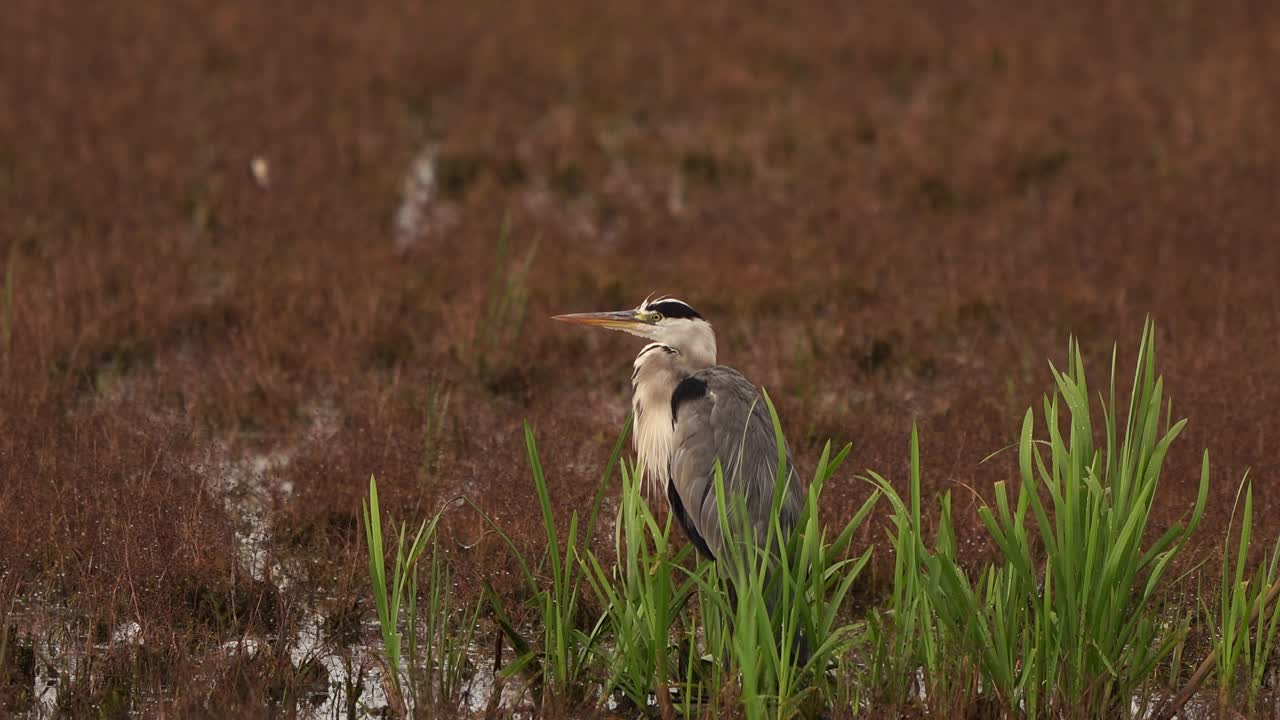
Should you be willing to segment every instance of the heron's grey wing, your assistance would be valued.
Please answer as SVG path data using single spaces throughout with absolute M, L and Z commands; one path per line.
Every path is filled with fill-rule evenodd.
M 719 459 L 724 474 L 727 497 L 742 496 L 748 517 L 739 519 L 732 511 L 728 518 L 735 524 L 746 520 L 758 543 L 766 537 L 775 483 L 778 451 L 767 405 L 756 387 L 737 371 L 719 365 L 699 372 L 680 382 L 672 397 L 675 438 L 669 473 L 673 511 L 697 546 L 714 557 L 721 552 L 723 540 L 715 494 L 714 479 L 715 460 Z M 801 511 L 801 491 L 788 449 L 787 454 L 788 481 L 780 518 L 784 531 L 790 531 Z

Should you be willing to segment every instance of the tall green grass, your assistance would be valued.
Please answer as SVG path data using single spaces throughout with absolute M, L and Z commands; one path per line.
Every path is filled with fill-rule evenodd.
M 1035 438 L 1033 410 L 1026 411 L 1019 442 L 1019 479 L 1015 498 L 1004 481 L 994 485 L 994 504 L 981 507 L 978 513 L 1002 560 L 971 581 L 956 556 L 948 506 L 944 503 L 935 551 L 926 550 L 915 513 L 916 550 L 928 600 L 952 647 L 977 671 L 984 695 L 1001 706 L 1035 716 L 1108 714 L 1125 710 L 1185 635 L 1185 627 L 1170 621 L 1164 610 L 1164 575 L 1203 515 L 1209 483 L 1207 450 L 1202 461 L 1197 501 L 1187 518 L 1148 542 L 1147 530 L 1165 456 L 1187 421 L 1169 422 L 1161 378 L 1155 373 L 1154 330 L 1149 322 L 1144 328 L 1126 416 L 1120 419 L 1115 398 L 1115 350 L 1108 396 L 1099 398 L 1099 417 L 1094 416 L 1080 347 L 1072 340 L 1065 373 L 1050 365 L 1056 388 L 1043 402 L 1044 439 Z M 912 438 L 912 504 L 918 506 L 919 449 Z M 1062 407 L 1067 409 L 1065 434 L 1059 417 Z
M 1272 603 L 1268 611 L 1267 593 L 1280 579 L 1280 542 L 1250 575 L 1247 571 L 1247 559 L 1252 542 L 1253 498 L 1252 484 L 1246 480 L 1243 485 L 1243 508 L 1237 507 L 1242 518 L 1234 557 L 1230 545 L 1230 535 L 1224 542 L 1218 612 L 1215 618 L 1210 613 L 1210 622 L 1216 621 L 1215 646 L 1219 709 L 1224 712 L 1234 709 L 1243 700 L 1244 707 L 1252 713 L 1256 710 L 1257 700 L 1280 626 L 1280 603 Z M 1256 632 L 1250 632 L 1255 619 L 1259 622 Z
M 526 422 L 524 429 L 526 448 L 547 540 L 546 553 L 541 563 L 535 566 L 491 519 L 485 519 L 507 546 L 517 562 L 537 624 L 533 629 L 519 627 L 495 591 L 489 593 L 496 620 L 517 653 L 517 658 L 503 670 L 504 678 L 524 677 L 535 690 L 535 699 L 539 706 L 570 707 L 580 704 L 595 686 L 591 672 L 598 644 L 605 630 L 606 619 L 603 615 L 583 623 L 582 591 L 584 579 L 590 571 L 581 564 L 593 540 L 600 509 L 615 465 L 621 455 L 631 425 L 628 421 L 616 444 L 601 479 L 584 527 L 580 527 L 579 513 L 571 513 L 566 539 L 562 542 L 532 428 Z
M 892 511 L 886 534 L 894 555 L 894 563 L 891 590 L 885 608 L 873 608 L 869 613 L 864 653 L 868 656 L 867 685 L 876 689 L 873 694 L 878 702 L 895 707 L 926 694 L 930 688 L 922 687 L 920 678 L 937 679 L 942 659 L 942 639 L 924 576 L 920 571 L 928 554 L 921 536 L 922 520 L 918 430 L 913 426 L 911 440 L 910 486 L 908 503 L 904 503 L 888 481 L 873 471 L 868 471 L 870 481 L 884 492 Z M 943 498 L 942 522 L 949 522 L 949 496 Z M 945 530 L 938 535 L 941 540 L 950 539 L 950 533 Z
M 665 715 L 673 714 L 671 691 L 681 676 L 679 647 L 676 641 L 680 613 L 695 590 L 693 579 L 683 577 L 678 570 L 692 556 L 692 546 L 684 545 L 678 552 L 674 550 L 671 535 L 672 515 L 659 522 L 642 494 L 643 476 L 638 468 L 627 469 L 625 463 L 621 468 L 622 492 L 616 520 L 613 568 L 606 568 L 593 551 L 587 550 L 584 560 L 590 585 L 607 618 L 613 646 L 605 654 L 606 679 L 602 690 L 606 696 L 618 689 L 634 708 L 646 708 L 651 697 Z M 684 698 L 692 691 L 686 683 Z
M 407 532 L 404 523 L 399 526 L 395 543 L 395 554 L 390 580 L 387 575 L 381 514 L 375 478 L 370 477 L 369 498 L 362 505 L 362 515 L 369 557 L 370 576 L 377 615 L 381 631 L 387 672 L 397 701 L 403 707 L 408 701 L 402 676 L 403 637 L 401 605 L 407 596 L 410 607 L 408 618 L 409 647 L 411 651 L 416 646 L 416 626 L 414 608 L 416 597 L 417 560 L 432 535 L 439 516 L 422 523 L 406 549 Z
M 830 705 L 840 689 L 828 672 L 853 643 L 858 624 L 842 612 L 850 590 L 870 558 L 871 547 L 856 555 L 850 553 L 853 537 L 876 504 L 880 493 L 874 492 L 832 535 L 820 522 L 819 507 L 826 484 L 849 455 L 850 445 L 832 455 L 830 442 L 824 448 L 795 528 L 789 531 L 780 524 L 780 509 L 789 477 L 780 420 L 770 398 L 765 394 L 779 451 L 771 517 L 765 538 L 757 538 L 746 519 L 745 498 L 727 492 L 722 468 L 716 463 L 714 483 L 718 515 L 723 537 L 722 550 L 714 573 L 693 574 L 697 583 L 706 636 L 719 640 L 712 657 L 727 660 L 729 678 L 738 684 L 739 700 L 747 718 L 787 718 L 817 712 Z
M 381 512 L 375 478 L 370 478 L 369 497 L 361 509 L 369 557 L 371 586 L 381 634 L 383 654 L 392 705 L 403 714 L 418 717 L 434 717 L 441 711 L 456 710 L 462 702 L 463 691 L 473 672 L 468 653 L 473 645 L 483 600 L 460 608 L 452 594 L 451 572 L 441 554 L 436 532 L 443 510 L 421 524 L 411 539 L 403 522 L 397 527 L 393 562 L 388 576 Z M 428 582 L 424 590 L 420 584 L 420 560 L 428 555 L 430 563 L 424 574 Z M 419 608 L 419 595 L 425 596 L 426 604 Z
M 483 596 L 464 606 L 453 595 L 452 572 L 440 553 L 438 536 L 433 534 L 428 573 L 429 584 L 423 591 L 426 602 L 419 613 L 415 598 L 418 593 L 418 579 L 415 571 L 409 595 L 409 616 L 414 619 L 408 636 L 410 652 L 408 670 L 414 707 L 418 709 L 418 715 L 432 717 L 441 711 L 447 717 L 463 704 L 465 691 L 475 671 L 468 652 L 474 648 L 481 613 L 484 607 Z M 416 630 L 420 624 L 422 629 L 420 640 Z
M 1154 329 L 1145 325 L 1127 398 L 1118 403 L 1115 348 L 1105 391 L 1091 396 L 1080 346 L 1071 340 L 1065 370 L 1049 365 L 1053 386 L 1037 413 L 1026 411 L 1017 443 L 1017 477 L 997 484 L 977 513 L 997 560 L 977 569 L 959 550 L 948 493 L 940 496 L 936 518 L 929 518 L 922 487 L 919 434 L 913 427 L 906 498 L 882 475 L 867 471 L 872 492 L 853 514 L 827 529 L 820 520 L 823 497 L 851 450 L 825 447 L 807 487 L 801 519 L 789 534 L 776 520 L 787 477 L 780 452 L 772 523 L 763 537 L 734 519 L 745 517 L 743 499 L 729 491 L 721 468 L 715 468 L 714 488 L 724 544 L 717 563 L 699 559 L 672 529 L 672 520 L 643 497 L 641 471 L 620 460 L 629 428 L 618 438 L 588 511 L 559 522 L 533 432 L 526 423 L 524 439 L 545 538 L 545 553 L 530 557 L 490 518 L 484 519 L 510 550 L 522 579 L 514 600 L 489 588 L 478 604 L 460 605 L 449 593 L 449 570 L 435 544 L 436 515 L 411 536 L 399 525 L 390 575 L 386 567 L 375 484 L 365 511 L 370 567 L 388 667 L 401 668 L 401 602 L 413 618 L 424 612 L 425 643 L 407 623 L 405 653 L 426 652 L 426 660 L 408 657 L 405 708 L 453 703 L 469 671 L 465 653 L 485 609 L 516 654 L 500 673 L 506 681 L 523 683 L 540 712 L 555 714 L 608 705 L 632 716 L 785 718 L 895 712 L 958 712 L 1023 717 L 1126 716 L 1135 702 L 1143 716 L 1180 676 L 1192 614 L 1184 597 L 1174 596 L 1170 573 L 1205 511 L 1209 479 L 1208 453 L 1202 456 L 1195 503 L 1182 521 L 1158 534 L 1149 527 L 1166 457 L 1187 421 L 1174 422 L 1155 362 Z M 1255 707 L 1280 623 L 1280 543 L 1253 573 L 1246 572 L 1253 539 L 1253 492 L 1244 486 L 1239 534 L 1224 552 L 1219 600 L 1203 614 L 1214 632 L 1214 653 L 1160 717 L 1171 715 L 1213 668 L 1222 707 Z M 882 495 L 889 501 L 885 549 L 893 552 L 893 573 L 883 603 L 854 613 L 847 602 L 873 551 L 854 542 Z M 620 483 L 611 558 L 597 555 L 595 531 L 616 470 Z M 432 561 L 420 611 L 417 562 L 425 556 Z M 775 436 L 783 448 L 781 423 L 767 395 Z

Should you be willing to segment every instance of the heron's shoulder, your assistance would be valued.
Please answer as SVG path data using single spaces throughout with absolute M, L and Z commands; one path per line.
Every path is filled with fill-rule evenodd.
M 679 408 L 687 403 L 704 398 L 714 401 L 719 398 L 751 397 L 759 393 L 754 384 L 738 371 L 730 367 L 717 365 L 697 372 L 681 380 L 674 389 L 671 400 L 673 419 L 678 417 Z
M 682 379 L 676 386 L 671 398 L 672 421 L 674 425 L 679 416 L 679 411 L 681 407 L 693 401 L 707 397 L 709 393 L 709 386 L 705 378 L 699 377 L 701 372 Z
M 758 389 L 748 378 L 733 368 L 721 365 L 717 365 L 700 371 L 690 376 L 687 380 L 704 383 L 710 393 L 750 396 L 758 395 Z

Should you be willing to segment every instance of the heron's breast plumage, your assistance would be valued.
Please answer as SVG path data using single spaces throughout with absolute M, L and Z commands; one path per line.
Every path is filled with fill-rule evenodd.
M 652 496 L 664 496 L 669 464 L 673 452 L 674 432 L 672 420 L 671 396 L 683 375 L 676 368 L 677 351 L 667 346 L 655 343 L 642 350 L 636 359 L 633 376 L 634 446 L 638 460 L 644 468 L 644 474 Z
M 634 410 L 636 416 L 634 442 L 637 457 L 644 469 L 645 476 L 651 490 L 656 492 L 661 490 L 667 479 L 667 470 L 673 449 L 672 445 L 671 418 L 669 395 L 666 403 L 647 401 L 638 393 L 634 399 Z

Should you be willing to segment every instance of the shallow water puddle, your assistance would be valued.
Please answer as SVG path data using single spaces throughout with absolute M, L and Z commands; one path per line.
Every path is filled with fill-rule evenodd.
M 242 568 L 256 581 L 267 582 L 282 590 L 291 584 L 290 570 L 269 553 L 272 501 L 275 494 L 289 495 L 294 490 L 291 483 L 279 477 L 306 444 L 325 441 L 337 431 L 338 417 L 333 410 L 321 405 L 308 409 L 313 424 L 301 447 L 280 448 L 233 458 L 226 446 L 215 447 L 208 462 L 197 469 L 221 490 L 228 510 L 238 521 L 236 528 L 237 556 Z M 290 661 L 296 669 L 310 666 L 324 672 L 324 692 L 313 691 L 296 709 L 304 717 L 328 718 L 369 717 L 382 714 L 392 705 L 381 650 L 380 628 L 370 616 L 362 619 L 361 641 L 339 647 L 325 638 L 326 618 L 312 606 L 289 648 Z M 479 671 L 466 683 L 463 711 L 480 717 L 489 707 L 497 684 L 492 672 Z M 255 653 L 260 641 L 252 637 L 227 643 L 223 648 L 228 654 Z M 504 683 L 496 702 L 499 707 L 514 707 L 520 700 L 511 683 Z M 475 668 L 485 667 L 482 649 L 474 647 L 469 653 Z M 402 678 L 407 670 L 402 659 Z
M 32 599 L 27 607 L 17 607 L 10 618 L 18 642 L 15 646 L 21 651 L 23 637 L 30 642 L 32 668 L 31 703 L 26 717 L 53 717 L 59 715 L 70 691 L 82 670 L 85 644 L 69 630 L 76 621 L 74 614 L 64 606 Z M 106 651 L 119 647 L 139 644 L 142 628 L 136 621 L 129 621 L 120 624 L 111 631 L 108 641 L 91 644 L 93 651 Z

